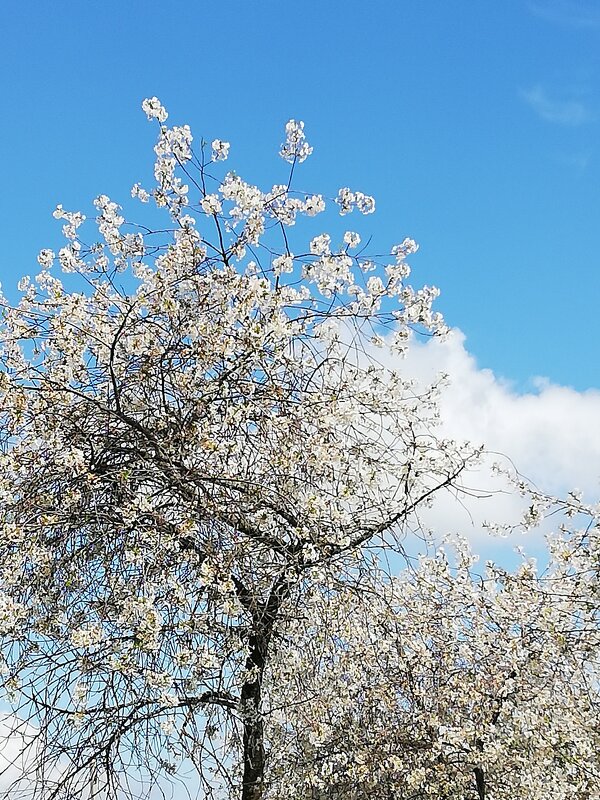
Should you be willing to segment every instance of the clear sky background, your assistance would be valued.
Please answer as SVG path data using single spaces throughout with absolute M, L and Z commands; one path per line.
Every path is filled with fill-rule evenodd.
M 445 404 L 452 434 L 486 441 L 491 447 L 509 453 L 529 476 L 557 491 L 577 485 L 595 492 L 600 474 L 600 374 L 598 359 L 600 279 L 600 2 L 596 0 L 318 0 L 231 0 L 222 3 L 199 0 L 98 0 L 18 3 L 4 0 L 0 19 L 1 133 L 3 190 L 0 194 L 0 278 L 9 296 L 21 274 L 38 272 L 35 257 L 41 247 L 60 247 L 60 225 L 50 217 L 56 204 L 90 213 L 92 197 L 104 192 L 118 202 L 128 202 L 130 186 L 150 173 L 156 132 L 139 108 L 142 98 L 156 94 L 169 109 L 171 124 L 190 124 L 197 140 L 219 137 L 232 143 L 230 162 L 246 179 L 268 186 L 285 176 L 285 166 L 276 155 L 287 118 L 303 119 L 315 154 L 302 166 L 296 187 L 332 195 L 344 184 L 376 196 L 378 213 L 365 219 L 378 253 L 409 235 L 420 241 L 421 251 L 411 259 L 415 284 L 434 283 L 443 290 L 439 305 L 450 324 L 462 330 L 448 346 L 422 351 L 412 366 L 418 371 L 450 370 L 455 385 Z

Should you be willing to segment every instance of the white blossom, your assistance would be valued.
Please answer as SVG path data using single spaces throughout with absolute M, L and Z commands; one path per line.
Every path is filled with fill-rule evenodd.
M 340 215 L 345 215 L 352 212 L 356 208 L 363 214 L 370 214 L 375 212 L 375 201 L 373 197 L 360 192 L 352 192 L 348 187 L 344 187 L 339 190 L 336 202 L 340 208 Z
M 347 244 L 349 248 L 353 249 L 359 246 L 361 240 L 359 234 L 354 232 L 348 231 L 344 233 L 343 241 Z
M 157 97 L 146 98 L 142 103 L 142 109 L 146 114 L 149 120 L 156 119 L 161 123 L 165 122 L 168 116 L 168 114 L 160 102 Z
M 325 211 L 325 202 L 321 194 L 317 195 L 313 195 L 306 198 L 304 202 L 304 211 L 309 216 L 314 216 Z
M 3 298 L 0 331 L 0 635 L 0 686 L 18 714 L 25 710 L 61 767 L 61 792 L 80 795 L 90 756 L 100 751 L 114 790 L 142 772 L 160 785 L 165 773 L 197 765 L 198 794 L 259 800 L 401 797 L 469 798 L 481 796 L 482 780 L 489 800 L 595 798 L 600 779 L 598 579 L 600 506 L 586 505 L 576 489 L 561 501 L 514 479 L 528 506 L 522 527 L 561 520 L 550 540 L 546 566 L 520 553 L 514 570 L 479 563 L 462 539 L 409 536 L 438 492 L 462 498 L 481 459 L 482 447 L 443 439 L 438 405 L 444 382 L 416 388 L 398 361 L 418 335 L 441 336 L 445 330 L 434 286 L 411 286 L 407 260 L 418 247 L 407 237 L 384 259 L 355 251 L 368 234 L 326 226 L 324 195 L 296 191 L 291 167 L 286 180 L 257 186 L 232 170 L 216 181 L 213 164 L 229 155 L 229 143 L 213 140 L 211 161 L 196 153 L 189 126 L 165 127 L 166 110 L 152 97 L 142 107 L 159 125 L 152 187 L 133 186 L 132 195 L 157 207 L 148 220 L 128 220 L 116 200 L 98 194 L 94 218 L 56 207 L 67 242 L 39 254 L 40 274 L 19 281 L 21 296 L 13 307 Z M 290 121 L 280 153 L 292 166 L 310 153 L 302 123 Z M 340 214 L 375 211 L 374 198 L 344 187 L 335 200 Z M 33 752 L 36 781 L 53 791 L 49 761 Z M 67 278 L 50 271 L 55 259 Z
M 309 146 L 306 140 L 304 132 L 304 122 L 291 119 L 285 125 L 286 139 L 282 145 L 280 151 L 280 156 L 285 160 L 291 163 L 297 161 L 301 163 L 313 152 L 313 148 Z
M 283 273 L 289 273 L 293 272 L 294 266 L 294 259 L 293 254 L 287 254 L 278 257 L 273 260 L 273 270 L 275 275 L 279 275 Z
M 101 627 L 97 625 L 87 625 L 80 628 L 74 629 L 71 633 L 71 642 L 74 647 L 81 648 L 89 647 L 97 644 L 101 642 L 103 638 L 103 632 Z
M 141 202 L 145 203 L 149 202 L 150 195 L 139 183 L 135 183 L 131 190 L 131 197 L 138 198 Z
M 201 200 L 201 205 L 206 214 L 213 215 L 221 213 L 222 209 L 222 205 L 218 195 L 214 194 L 208 194 Z
M 37 258 L 38 262 L 44 270 L 50 269 L 53 263 L 56 256 L 53 250 L 46 248 L 41 250 Z
M 324 255 L 330 253 L 330 247 L 331 237 L 327 234 L 321 234 L 311 240 L 310 245 L 310 252 L 317 255 Z
M 225 161 L 228 157 L 230 146 L 228 142 L 223 141 L 219 139 L 212 140 L 212 160 L 217 161 L 221 160 Z

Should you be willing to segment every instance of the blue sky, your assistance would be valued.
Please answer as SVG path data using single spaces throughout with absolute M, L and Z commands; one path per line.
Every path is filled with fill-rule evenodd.
M 197 138 L 224 138 L 232 143 L 232 166 L 249 179 L 268 184 L 283 172 L 276 154 L 287 118 L 303 118 L 315 154 L 304 166 L 297 187 L 335 194 L 339 185 L 350 185 L 376 196 L 379 212 L 368 219 L 378 251 L 409 235 L 421 242 L 421 252 L 412 259 L 415 283 L 435 283 L 443 290 L 439 305 L 450 323 L 461 328 L 478 363 L 526 390 L 538 375 L 579 390 L 600 386 L 597 362 L 600 238 L 600 141 L 600 4 L 557 0 L 503 0 L 499 3 L 458 0 L 343 0 L 193 2 L 122 0 L 17 4 L 6 0 L 0 18 L 0 67 L 4 190 L 0 195 L 0 279 L 9 293 L 19 275 L 36 271 L 35 257 L 40 247 L 59 245 L 60 227 L 49 215 L 57 203 L 90 212 L 92 197 L 102 192 L 125 202 L 132 183 L 148 174 L 155 134 L 139 108 L 142 97 L 158 95 L 169 110 L 172 123 L 189 123 Z

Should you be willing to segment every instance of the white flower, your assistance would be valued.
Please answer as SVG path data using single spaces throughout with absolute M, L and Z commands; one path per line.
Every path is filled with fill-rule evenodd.
M 368 259 L 363 261 L 359 262 L 359 266 L 360 266 L 363 272 L 370 272 L 376 270 L 377 266 L 372 260 Z
M 160 722 L 160 727 L 164 734 L 168 736 L 172 734 L 175 729 L 175 725 L 172 719 L 168 719 Z
M 361 240 L 359 235 L 354 232 L 348 231 L 344 234 L 343 241 L 347 244 L 349 248 L 356 248 L 360 244 Z
M 315 216 L 325 210 L 325 203 L 323 199 L 322 195 L 318 194 L 306 198 L 304 205 L 304 210 L 307 216 Z
M 148 119 L 157 119 L 161 124 L 168 118 L 168 114 L 156 96 L 151 98 L 146 98 L 142 103 L 142 109 L 146 114 Z
M 386 290 L 381 279 L 379 276 L 371 276 L 367 282 L 367 289 L 369 294 L 377 296 L 382 294 Z
M 352 212 L 355 202 L 355 196 L 348 187 L 344 187 L 339 190 L 336 202 L 340 207 L 340 215 L 344 215 Z
M 360 213 L 365 214 L 369 214 L 374 213 L 375 209 L 375 201 L 373 197 L 366 195 L 361 192 L 357 192 L 355 196 L 356 196 L 356 205 Z
M 55 257 L 55 253 L 50 249 L 42 249 L 38 255 L 37 259 L 39 264 L 41 265 L 43 269 L 50 269 L 53 263 Z
M 201 200 L 201 205 L 206 214 L 211 215 L 215 215 L 221 212 L 222 208 L 221 202 L 217 194 L 208 194 Z
M 66 224 L 63 227 L 63 233 L 66 238 L 73 240 L 77 237 L 77 229 L 82 225 L 86 218 L 84 215 L 79 212 L 68 212 L 64 210 L 62 205 L 58 204 L 53 214 L 54 219 L 62 219 L 66 220 Z
M 229 154 L 230 145 L 229 143 L 219 139 L 212 140 L 212 160 L 215 161 L 222 160 L 226 160 Z
M 348 187 L 344 187 L 339 190 L 336 202 L 340 208 L 340 215 L 344 215 L 352 212 L 356 207 L 362 214 L 369 214 L 375 212 L 375 201 L 373 197 L 360 192 L 352 192 Z
M 414 253 L 418 250 L 419 246 L 413 239 L 405 238 L 402 243 L 393 247 L 391 251 L 392 255 L 396 256 L 397 261 L 400 262 L 404 260 L 408 256 Z
M 195 231 L 192 230 L 196 224 L 196 219 L 189 215 L 184 215 L 179 218 L 179 223 L 182 227 L 189 234 L 191 230 L 195 236 Z
M 262 210 L 265 198 L 262 192 L 255 186 L 246 183 L 238 176 L 231 172 L 225 176 L 220 188 L 220 190 L 224 198 L 237 204 L 231 211 L 231 216 L 237 219 L 247 216 Z
M 89 625 L 74 630 L 71 634 L 71 643 L 76 647 L 88 647 L 103 641 L 103 632 L 101 626 L 97 625 Z
M 190 127 L 187 125 L 182 126 L 175 126 L 170 129 L 166 128 L 162 128 L 159 140 L 154 149 L 159 160 L 173 155 L 177 161 L 184 162 L 190 159 L 192 155 L 191 146 L 193 139 Z
M 286 124 L 286 140 L 282 145 L 280 151 L 280 156 L 291 164 L 297 161 L 301 163 L 313 152 L 313 148 L 309 146 L 305 139 L 304 128 L 304 122 L 291 119 Z
M 135 183 L 131 190 L 131 196 L 135 198 L 136 196 L 141 202 L 145 203 L 149 201 L 150 195 L 146 190 L 141 187 L 139 183 Z
M 173 676 L 166 672 L 160 672 L 149 669 L 147 669 L 144 675 L 147 684 L 150 688 L 161 689 L 167 691 L 170 689 L 173 683 Z
M 81 262 L 77 258 L 76 254 L 71 247 L 62 247 L 59 251 L 58 257 L 61 268 L 65 273 L 70 272 L 74 272 L 81 266 Z
M 0 635 L 12 633 L 26 615 L 26 611 L 20 602 L 13 600 L 8 594 L 0 593 Z
M 69 721 L 72 726 L 77 730 L 81 729 L 85 722 L 85 711 L 79 710 L 69 716 Z
M 289 273 L 293 272 L 294 265 L 293 254 L 279 256 L 272 261 L 273 270 L 275 275 L 279 275 L 283 273 Z
M 85 683 L 78 681 L 75 685 L 73 689 L 72 694 L 73 699 L 77 705 L 85 706 L 89 690 Z
M 312 254 L 319 255 L 330 254 L 330 247 L 331 237 L 327 234 L 322 234 L 312 239 L 310 243 L 310 251 Z

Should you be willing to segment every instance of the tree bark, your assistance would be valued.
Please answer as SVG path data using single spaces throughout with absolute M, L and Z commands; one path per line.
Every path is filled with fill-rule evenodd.
M 241 696 L 241 706 L 243 718 L 243 775 L 241 800 L 261 800 L 264 790 L 265 757 L 264 738 L 264 728 L 261 705 L 262 695 L 262 682 L 272 634 L 282 604 L 289 595 L 291 587 L 291 580 L 286 568 L 274 583 L 267 601 L 254 610 L 252 632 L 248 639 L 249 651 L 245 666 L 249 677 L 242 687 Z
M 246 669 L 253 679 L 244 683 L 241 694 L 241 699 L 243 718 L 243 769 L 242 800 L 261 800 L 264 787 L 265 753 L 264 746 L 264 730 L 261 712 L 261 701 L 262 679 L 266 656 L 266 648 L 267 642 L 261 633 L 250 636 L 250 651 L 246 661 Z

